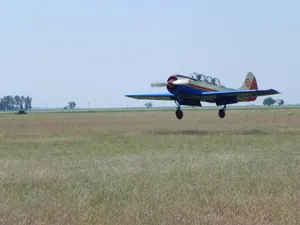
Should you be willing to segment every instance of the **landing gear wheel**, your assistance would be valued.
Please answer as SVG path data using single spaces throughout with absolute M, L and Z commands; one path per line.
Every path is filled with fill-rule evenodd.
M 177 118 L 178 120 L 179 118 L 179 120 L 183 118 L 183 113 L 181 109 L 177 109 L 175 113 Z
M 226 114 L 225 115 L 225 110 L 224 109 L 220 109 L 219 112 L 219 116 L 220 118 L 224 118 Z

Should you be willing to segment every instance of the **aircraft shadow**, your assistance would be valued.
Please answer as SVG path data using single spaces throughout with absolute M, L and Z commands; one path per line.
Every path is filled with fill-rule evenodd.
M 268 135 L 268 133 L 260 129 L 242 130 L 203 130 L 192 129 L 188 130 L 153 130 L 154 134 L 159 135 L 197 135 L 201 136 L 210 135 Z

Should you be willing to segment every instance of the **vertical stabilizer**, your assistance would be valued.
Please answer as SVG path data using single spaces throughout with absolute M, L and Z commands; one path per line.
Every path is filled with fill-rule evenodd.
M 253 73 L 252 72 L 248 72 L 245 79 L 243 85 L 238 89 L 245 90 L 257 90 L 258 88 L 257 82 L 255 77 Z
M 245 79 L 243 85 L 238 89 L 243 90 L 257 90 L 258 88 L 257 82 L 255 77 L 253 73 L 252 72 L 248 72 Z M 248 97 L 242 100 L 248 102 L 254 101 L 258 98 L 256 97 Z

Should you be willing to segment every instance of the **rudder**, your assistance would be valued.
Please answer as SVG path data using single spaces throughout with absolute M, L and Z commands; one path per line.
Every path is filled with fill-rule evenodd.
M 258 88 L 257 82 L 255 77 L 253 73 L 252 72 L 248 72 L 245 79 L 243 85 L 238 89 L 243 90 L 257 90 Z
M 243 85 L 238 89 L 243 90 L 258 90 L 258 87 L 256 79 L 253 73 L 252 72 L 248 72 L 245 79 Z M 248 102 L 254 101 L 258 98 L 256 97 L 249 97 L 242 100 Z

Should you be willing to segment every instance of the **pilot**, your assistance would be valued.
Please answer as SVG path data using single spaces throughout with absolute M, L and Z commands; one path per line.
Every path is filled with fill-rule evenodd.
M 195 73 L 191 73 L 191 77 L 192 79 L 196 79 L 194 75 L 195 75 Z
M 202 74 L 197 74 L 197 79 L 201 81 L 202 76 L 200 75 Z
M 213 84 L 218 85 L 216 83 L 216 79 L 214 78 L 213 77 L 212 82 Z

